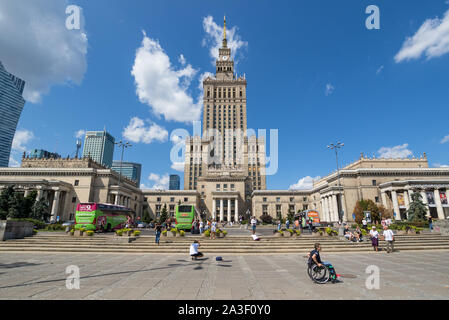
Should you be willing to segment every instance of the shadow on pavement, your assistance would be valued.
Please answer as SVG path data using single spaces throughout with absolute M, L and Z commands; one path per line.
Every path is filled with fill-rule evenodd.
M 24 262 L 15 262 L 17 263 L 5 264 L 0 263 L 0 268 L 16 268 L 30 266 L 34 266 L 41 265 L 39 262 L 39 264 Z

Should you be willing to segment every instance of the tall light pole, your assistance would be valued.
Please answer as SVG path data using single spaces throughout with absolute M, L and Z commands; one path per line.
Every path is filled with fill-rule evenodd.
M 344 143 L 341 143 L 339 140 L 336 144 L 332 143 L 326 147 L 329 149 L 334 150 L 335 150 L 336 159 L 337 171 L 337 176 L 339 190 L 341 188 L 339 171 L 338 156 L 338 149 L 342 148 L 344 145 Z M 341 215 L 341 212 L 339 212 L 339 220 L 342 221 L 343 219 Z M 341 204 L 342 206 L 342 203 Z M 337 209 L 338 211 L 338 208 Z
M 115 145 L 117 145 L 122 148 L 120 166 L 119 178 L 118 183 L 118 192 L 117 197 L 118 199 L 119 197 L 120 191 L 120 187 L 122 171 L 122 167 L 124 151 L 125 148 L 132 147 L 132 145 L 128 143 L 130 142 L 120 140 L 119 142 L 114 142 Z M 116 198 L 116 202 L 118 202 L 118 201 Z

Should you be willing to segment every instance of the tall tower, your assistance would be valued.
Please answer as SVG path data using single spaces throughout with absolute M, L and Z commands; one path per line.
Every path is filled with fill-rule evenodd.
M 8 167 L 12 143 L 16 130 L 17 124 L 24 106 L 25 102 L 22 96 L 24 88 L 25 82 L 6 71 L 1 62 L 0 63 L 0 167 Z
M 234 63 L 231 50 L 228 46 L 226 30 L 226 17 L 224 23 L 222 44 L 216 62 L 215 75 L 206 78 L 203 82 L 203 90 L 204 94 L 203 101 L 202 137 L 191 137 L 187 139 L 186 148 L 186 156 L 184 176 L 184 189 L 193 190 L 200 188 L 197 184 L 199 177 L 205 177 L 213 170 L 215 174 L 226 174 L 231 171 L 240 171 L 242 175 L 249 176 L 252 182 L 251 188 L 257 190 L 266 188 L 265 175 L 265 149 L 263 140 L 259 140 L 255 136 L 247 137 L 247 82 L 244 77 L 236 75 L 234 71 Z

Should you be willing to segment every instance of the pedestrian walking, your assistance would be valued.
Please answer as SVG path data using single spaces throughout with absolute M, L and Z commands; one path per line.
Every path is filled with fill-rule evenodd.
M 364 218 L 362 221 L 363 229 L 366 229 L 364 230 L 368 231 L 367 224 L 367 220 Z
M 311 218 L 306 222 L 308 223 L 309 233 L 312 234 L 312 218 Z
M 299 229 L 300 228 L 300 224 L 298 219 L 296 220 L 295 221 L 295 229 Z
M 432 232 L 433 228 L 433 221 L 431 216 L 429 216 L 428 220 L 430 232 Z
M 255 216 L 253 216 L 253 218 L 251 220 L 252 233 L 254 234 L 256 233 L 256 229 L 257 221 Z
M 280 231 L 282 226 L 280 219 L 278 222 L 277 230 Z
M 385 227 L 384 225 L 383 237 L 384 239 L 387 243 L 387 253 L 394 252 L 394 235 L 392 230 L 386 225 Z
M 302 223 L 300 224 L 302 225 L 301 232 L 306 228 L 306 220 L 304 216 L 302 216 L 301 219 Z
M 374 251 L 378 252 L 378 246 L 379 242 L 378 237 L 379 239 L 379 234 L 375 226 L 372 226 L 372 230 L 370 230 L 370 237 Z
M 158 222 L 155 227 L 156 234 L 155 243 L 157 243 L 159 246 L 160 237 L 161 235 L 162 227 Z
M 286 229 L 289 229 L 290 223 L 290 222 L 287 218 L 286 225 Z

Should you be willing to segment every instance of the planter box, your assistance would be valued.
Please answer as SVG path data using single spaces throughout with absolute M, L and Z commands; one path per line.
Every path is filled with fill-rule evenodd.
M 394 233 L 397 235 L 404 235 L 408 233 L 404 230 L 398 230 Z
M 291 233 L 286 231 L 285 233 L 284 231 L 284 237 L 290 237 L 293 235 Z
M 0 221 L 0 241 L 5 241 L 11 239 L 24 239 L 22 238 L 33 236 L 33 229 L 34 225 L 32 222 L 26 221 L 4 220 Z
M 136 237 L 120 236 L 115 236 L 113 237 L 112 238 L 112 242 L 117 243 L 130 243 L 135 240 L 136 240 Z
M 82 236 L 83 236 L 83 233 L 85 233 L 80 231 L 80 230 L 75 230 L 74 235 L 75 236 L 79 236 L 77 237 Z
M 283 237 L 283 234 L 282 234 L 278 232 L 277 232 L 273 235 L 276 237 Z

